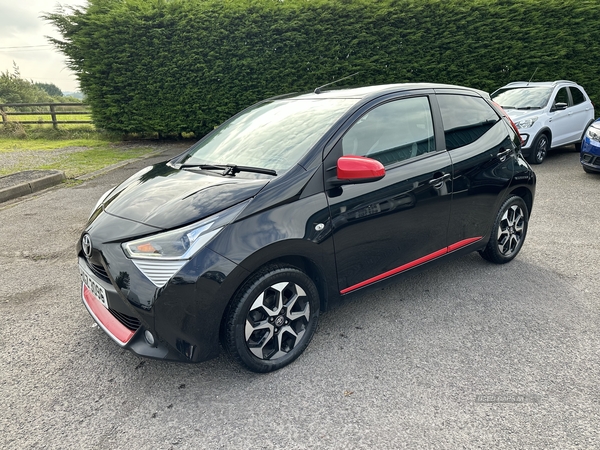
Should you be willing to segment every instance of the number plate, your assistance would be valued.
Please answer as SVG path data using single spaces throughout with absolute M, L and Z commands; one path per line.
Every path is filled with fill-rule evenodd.
M 108 309 L 108 304 L 107 299 L 106 292 L 104 288 L 92 278 L 91 274 L 89 274 L 87 269 L 81 265 L 79 265 L 79 269 L 82 282 L 100 302 L 104 307 Z

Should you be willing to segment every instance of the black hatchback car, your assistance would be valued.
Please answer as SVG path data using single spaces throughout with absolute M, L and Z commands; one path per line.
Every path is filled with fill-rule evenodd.
M 535 175 L 520 153 L 520 136 L 512 123 L 485 93 L 464 87 L 430 84 L 399 84 L 309 93 L 265 100 L 239 113 L 176 158 L 144 169 L 104 195 L 97 204 L 77 245 L 83 302 L 96 322 L 120 346 L 147 357 L 196 362 L 217 356 L 222 346 L 250 371 L 265 372 L 281 368 L 300 356 L 316 330 L 319 314 L 359 290 L 393 280 L 437 261 L 475 251 L 493 263 L 506 263 L 515 257 L 523 245 L 535 192 Z

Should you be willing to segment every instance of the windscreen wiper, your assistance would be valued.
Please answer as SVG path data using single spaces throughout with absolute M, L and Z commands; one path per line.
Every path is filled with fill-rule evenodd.
M 203 170 L 223 170 L 221 175 L 225 176 L 229 175 L 234 176 L 238 173 L 243 172 L 247 172 L 263 174 L 274 176 L 278 176 L 275 170 L 264 168 L 248 166 L 241 166 L 233 164 L 220 165 L 204 164 L 183 164 L 179 167 L 183 169 L 188 168 L 195 168 Z

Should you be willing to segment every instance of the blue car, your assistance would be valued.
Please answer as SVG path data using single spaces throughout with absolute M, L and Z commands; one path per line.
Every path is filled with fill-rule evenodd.
M 599 118 L 589 126 L 584 135 L 581 146 L 580 161 L 585 172 L 590 173 L 600 173 L 600 118 Z

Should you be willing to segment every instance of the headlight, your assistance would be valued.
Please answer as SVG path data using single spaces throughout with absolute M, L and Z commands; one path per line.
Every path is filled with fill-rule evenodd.
M 161 260 L 165 261 L 182 260 L 188 260 L 220 232 L 223 227 L 235 219 L 249 202 L 245 201 L 221 212 L 188 226 L 174 230 L 149 236 L 138 240 L 123 243 L 122 247 L 128 257 L 132 259 Z
M 249 201 L 249 200 L 188 226 L 179 229 L 157 234 L 133 241 L 122 243 L 123 250 L 136 266 L 153 284 L 159 288 L 163 287 L 194 255 L 240 214 Z
M 520 129 L 526 129 L 532 127 L 534 123 L 538 120 L 538 117 L 531 117 L 531 118 L 520 120 L 515 122 L 515 125 Z
M 586 132 L 586 136 L 591 139 L 595 141 L 600 142 L 600 129 L 595 127 L 589 127 L 587 131 Z

